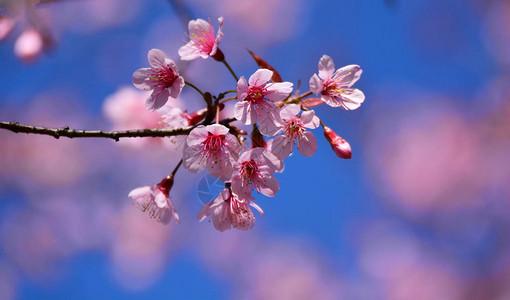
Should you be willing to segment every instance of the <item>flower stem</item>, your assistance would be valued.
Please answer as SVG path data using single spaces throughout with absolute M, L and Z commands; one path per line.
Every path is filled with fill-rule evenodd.
M 220 107 L 218 106 L 216 106 L 216 124 L 219 124 L 220 118 Z
M 227 68 L 235 79 L 237 83 L 239 80 L 239 79 L 235 73 L 225 59 L 222 60 L 223 63 Z
M 225 103 L 231 100 L 237 99 L 237 96 L 233 96 L 235 97 L 230 97 L 223 100 L 218 103 Z
M 185 81 L 185 84 L 191 87 L 197 91 L 203 98 L 204 94 L 204 93 L 194 85 L 191 83 L 187 81 Z
M 174 169 L 171 174 L 173 175 L 171 176 L 175 176 L 175 175 L 181 165 L 183 161 L 183 160 L 182 158 Z

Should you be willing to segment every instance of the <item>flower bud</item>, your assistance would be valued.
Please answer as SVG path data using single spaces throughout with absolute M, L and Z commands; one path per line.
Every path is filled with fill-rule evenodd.
M 305 99 L 300 102 L 301 106 L 306 107 L 314 107 L 322 104 L 325 103 L 321 98 L 308 98 L 306 99 Z
M 161 180 L 161 182 L 157 184 L 157 186 L 161 192 L 162 192 L 168 197 L 174 182 L 172 173 Z
M 326 126 L 324 126 L 324 135 L 330 144 L 333 150 L 338 157 L 345 159 L 350 159 L 352 156 L 352 151 L 350 146 L 348 142 L 335 133 L 332 129 Z
M 197 125 L 195 124 L 197 124 L 204 119 L 205 116 L 207 112 L 207 108 L 205 108 L 200 110 L 199 110 L 192 113 L 188 115 L 186 115 L 187 120 L 188 118 L 189 126 Z

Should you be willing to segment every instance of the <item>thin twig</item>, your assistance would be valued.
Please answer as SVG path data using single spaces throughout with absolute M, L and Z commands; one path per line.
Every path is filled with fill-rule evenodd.
M 239 80 L 239 79 L 233 70 L 224 58 L 222 61 L 223 63 L 227 68 L 235 79 L 237 83 Z
M 17 133 L 35 134 L 52 136 L 57 139 L 61 137 L 74 138 L 109 138 L 117 141 L 121 138 L 159 137 L 166 137 L 189 134 L 196 126 L 173 129 L 140 129 L 136 130 L 114 131 L 92 130 L 82 130 L 70 129 L 69 127 L 57 128 L 51 128 L 25 125 L 18 122 L 0 122 L 0 129 L 5 129 Z M 220 121 L 220 124 L 227 125 L 235 120 L 235 118 L 229 118 Z
M 191 83 L 187 81 L 185 81 L 185 84 L 191 87 L 197 91 L 199 93 L 200 93 L 201 96 L 204 97 L 204 93 L 201 90 Z

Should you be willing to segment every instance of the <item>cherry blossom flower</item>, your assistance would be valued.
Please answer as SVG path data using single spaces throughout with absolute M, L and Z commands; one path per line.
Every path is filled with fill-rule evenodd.
M 237 102 L 234 108 L 234 115 L 236 119 L 247 125 L 253 124 L 259 121 L 259 129 L 262 134 L 268 135 L 268 132 L 274 131 L 279 120 L 278 108 L 273 102 L 281 101 L 289 96 L 293 88 L 293 84 L 289 82 L 273 83 L 268 83 L 274 73 L 267 69 L 258 69 L 249 79 L 248 83 L 243 75 L 239 80 L 237 86 Z
M 182 60 L 193 60 L 199 57 L 205 59 L 210 56 L 217 60 L 222 61 L 224 57 L 218 46 L 220 41 L 223 37 L 222 29 L 223 25 L 223 16 L 218 19 L 220 25 L 216 37 L 214 35 L 214 30 L 211 24 L 203 19 L 191 20 L 188 25 L 190 41 L 179 49 L 178 52 Z
M 324 135 L 331 146 L 333 150 L 338 157 L 346 159 L 350 159 L 352 156 L 352 152 L 350 144 L 344 139 L 342 138 L 337 134 L 330 128 L 326 126 L 324 128 Z
M 179 217 L 172 202 L 169 198 L 169 192 L 173 184 L 173 176 L 169 175 L 163 179 L 160 183 L 152 186 L 145 186 L 137 188 L 131 191 L 128 196 L 133 200 L 135 205 L 143 212 L 148 212 L 151 218 L 155 219 L 162 224 L 168 224 L 173 215 L 177 224 L 179 221 Z
M 136 88 L 147 91 L 152 90 L 152 94 L 146 99 L 146 108 L 149 110 L 155 110 L 160 108 L 167 103 L 169 98 L 176 99 L 180 94 L 185 83 L 184 79 L 179 74 L 176 64 L 162 51 L 158 49 L 151 49 L 148 53 L 148 60 L 150 64 L 151 68 L 143 68 L 139 69 L 133 73 L 133 83 Z
M 241 146 L 235 136 L 229 133 L 229 129 L 221 124 L 216 124 L 205 126 L 201 125 L 192 130 L 186 140 L 186 144 L 184 148 L 183 159 L 183 164 L 186 169 L 193 173 L 201 172 L 206 166 L 211 176 L 227 179 L 232 174 L 232 164 L 231 159 L 235 161 L 239 158 L 239 154 L 241 150 Z
M 251 229 L 254 225 L 255 219 L 254 215 L 249 206 L 254 207 L 261 214 L 262 218 L 264 214 L 261 208 L 250 200 L 240 200 L 237 195 L 230 190 L 230 188 L 224 188 L 215 200 L 205 204 L 197 215 L 197 218 L 200 222 L 210 215 L 214 226 L 218 231 L 222 232 L 232 228 L 244 231 Z
M 301 116 L 297 116 L 301 110 L 299 105 L 295 104 L 288 104 L 281 109 L 280 114 L 282 121 L 279 127 L 281 128 L 273 134 L 277 134 L 283 131 L 283 135 L 275 137 L 272 143 L 271 152 L 282 160 L 289 156 L 292 152 L 294 143 L 297 143 L 297 148 L 302 155 L 310 157 L 317 151 L 318 146 L 315 138 L 312 132 L 309 131 L 305 128 L 314 129 L 320 125 L 320 120 L 315 114 L 313 110 L 303 112 Z
M 327 105 L 334 107 L 340 107 L 346 110 L 353 110 L 358 108 L 365 99 L 363 92 L 357 89 L 350 88 L 354 83 L 359 80 L 362 73 L 360 66 L 356 65 L 349 65 L 335 71 L 335 66 L 333 61 L 328 55 L 323 55 L 320 60 L 318 65 L 319 71 L 319 75 L 315 74 L 309 80 L 310 90 L 315 94 L 321 94 L 321 98 Z
M 232 191 L 238 195 L 239 199 L 245 200 L 250 198 L 252 190 L 252 188 L 269 197 L 274 197 L 279 189 L 279 184 L 273 173 L 281 171 L 283 167 L 282 161 L 273 154 L 263 148 L 253 148 L 243 153 L 240 157 L 238 161 L 233 164 L 234 169 L 231 181 L 232 187 Z

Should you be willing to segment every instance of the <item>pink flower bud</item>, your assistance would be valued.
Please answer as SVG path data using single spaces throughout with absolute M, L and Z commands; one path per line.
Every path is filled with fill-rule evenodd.
M 33 28 L 28 28 L 19 36 L 15 43 L 14 50 L 15 54 L 22 60 L 29 61 L 35 59 L 42 51 L 44 47 L 44 41 L 42 36 L 40 32 Z
M 300 102 L 300 105 L 304 107 L 314 107 L 326 103 L 320 98 L 307 98 L 309 99 L 305 99 Z
M 197 125 L 195 124 L 197 124 L 204 119 L 205 116 L 207 112 L 207 108 L 206 108 L 199 110 L 192 113 L 186 116 L 187 120 L 188 118 L 189 126 Z
M 332 129 L 326 126 L 324 128 L 324 135 L 330 144 L 333 150 L 338 157 L 345 159 L 350 159 L 352 156 L 352 151 L 350 146 L 348 142 L 335 133 Z

